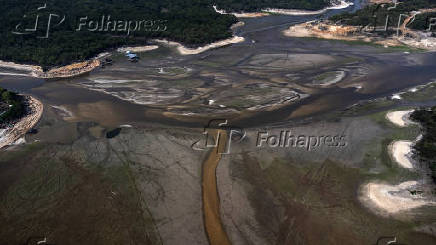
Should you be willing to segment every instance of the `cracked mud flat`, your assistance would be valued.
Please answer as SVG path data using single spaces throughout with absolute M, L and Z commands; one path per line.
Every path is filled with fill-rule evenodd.
M 114 244 L 144 241 L 148 244 L 208 244 L 203 216 L 201 183 L 202 165 L 209 152 L 194 151 L 190 146 L 202 137 L 202 129 L 177 128 L 153 125 L 122 127 L 120 135 L 108 140 L 105 135 L 111 128 L 103 127 L 95 123 L 74 123 L 62 121 L 63 112 L 49 107 L 45 113 L 40 128 L 40 134 L 27 138 L 28 142 L 38 139 L 45 143 L 25 146 L 14 153 L 1 152 L 0 179 L 1 212 L 0 223 L 14 227 L 0 231 L 0 243 L 26 240 L 29 232 L 46 237 L 53 243 L 74 244 L 78 241 L 86 245 L 91 237 L 80 235 L 86 231 L 92 230 L 92 244 Z M 365 164 L 366 154 L 373 145 L 379 145 L 389 130 L 368 118 L 360 117 L 295 125 L 288 124 L 273 128 L 269 127 L 247 129 L 247 138 L 239 144 L 233 144 L 231 155 L 223 156 L 217 169 L 217 183 L 221 207 L 220 212 L 224 228 L 232 244 L 274 244 L 298 241 L 308 244 L 318 244 L 327 238 L 326 244 L 345 243 L 351 239 L 358 244 L 370 244 L 377 237 L 392 233 L 399 234 L 406 243 L 432 244 L 435 240 L 430 236 L 419 233 L 410 234 L 409 222 L 386 220 L 374 215 L 361 206 L 356 195 L 363 175 L 374 171 L 382 172 L 385 167 L 380 158 L 368 171 Z M 256 147 L 257 133 L 262 130 L 277 135 L 289 128 L 295 135 L 331 135 L 342 134 L 347 136 L 348 147 L 338 149 L 323 146 L 311 151 L 301 148 L 286 148 Z M 352 232 L 343 233 L 350 224 L 354 228 Z M 56 224 L 79 228 L 66 229 Z M 431 215 L 420 222 L 433 219 Z M 93 208 L 84 208 L 92 203 Z
M 399 177 L 392 177 L 392 170 L 386 142 L 393 130 L 361 112 L 358 117 L 333 117 L 329 114 L 364 100 L 383 97 L 427 83 L 435 76 L 434 54 L 406 54 L 385 52 L 372 47 L 354 46 L 333 42 L 282 38 L 281 31 L 288 28 L 288 23 L 303 20 L 295 17 L 272 16 L 259 19 L 244 20 L 246 25 L 237 30 L 247 41 L 193 56 L 182 56 L 165 47 L 140 54 L 141 60 L 135 64 L 128 62 L 122 54 L 113 56 L 114 64 L 77 78 L 49 82 L 15 76 L 0 75 L 0 85 L 24 90 L 36 95 L 47 105 L 38 134 L 25 137 L 28 144 L 0 154 L 0 227 L 0 244 L 24 244 L 30 236 L 47 236 L 48 241 L 55 244 L 208 244 L 202 204 L 202 168 L 209 152 L 195 151 L 190 146 L 202 137 L 203 128 L 214 115 L 225 115 L 236 125 L 247 128 L 247 139 L 232 146 L 232 154 L 221 158 L 216 171 L 222 226 L 232 244 L 374 244 L 379 237 L 395 235 L 405 244 L 436 244 L 436 238 L 429 232 L 417 232 L 420 228 L 431 231 L 435 218 L 435 207 L 420 207 L 402 219 L 381 218 L 359 202 L 358 190 L 366 180 L 384 178 L 390 183 L 409 175 L 403 172 Z M 282 130 L 288 130 L 301 135 L 346 135 L 347 148 L 319 147 L 310 151 L 305 148 L 255 147 L 258 131 L 279 135 Z M 120 128 L 120 134 L 110 139 L 106 138 L 108 132 Z

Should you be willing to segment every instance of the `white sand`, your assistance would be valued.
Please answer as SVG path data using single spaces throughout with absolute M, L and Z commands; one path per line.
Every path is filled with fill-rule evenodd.
M 218 10 L 216 6 L 213 6 L 214 9 L 217 13 L 222 14 L 229 14 L 233 15 L 238 18 L 253 18 L 266 16 L 270 15 L 267 13 L 258 12 L 248 13 L 243 12 L 241 13 L 229 13 L 223 10 Z
M 37 72 L 42 71 L 42 68 L 39 66 L 27 65 L 19 64 L 11 62 L 7 62 L 3 61 L 0 60 L 0 67 L 7 68 L 11 68 L 17 70 L 32 72 L 39 71 Z
M 410 114 L 414 112 L 414 110 L 408 110 L 406 111 L 399 111 L 389 112 L 386 114 L 386 118 L 394 124 L 400 127 L 405 127 L 413 123 L 409 120 Z
M 338 9 L 343 9 L 348 7 L 355 4 L 352 2 L 341 1 L 339 4 L 330 6 L 320 10 L 312 11 L 308 10 L 290 9 L 284 9 L 270 8 L 262 9 L 261 12 L 256 12 L 248 13 L 244 12 L 240 13 L 229 13 L 223 10 L 219 10 L 216 6 L 212 6 L 217 13 L 222 14 L 231 14 L 238 18 L 253 18 L 266 16 L 270 13 L 272 14 L 293 15 L 297 16 L 312 15 L 320 14 L 324 13 L 329 10 Z
M 401 141 L 396 141 L 394 142 L 389 146 L 392 157 L 394 161 L 398 163 L 401 167 L 409 169 L 412 169 L 413 167 L 410 156 L 411 156 L 413 142 L 404 140 L 399 140 Z
M 149 46 L 144 46 L 130 47 L 126 47 L 118 48 L 117 51 L 120 52 L 125 52 L 129 51 L 138 53 L 143 52 L 145 52 L 157 49 L 160 47 L 156 45 L 147 45 Z
M 362 201 L 366 204 L 379 210 L 389 214 L 393 214 L 397 213 L 401 211 L 405 211 L 416 208 L 428 205 L 434 205 L 435 203 L 425 199 L 422 196 L 412 195 L 409 191 L 415 190 L 417 183 L 416 181 L 408 181 L 402 183 L 398 185 L 393 185 L 378 183 L 370 183 L 366 184 L 363 188 L 363 192 Z
M 352 5 L 354 5 L 354 3 L 350 2 L 341 1 L 340 4 L 331 6 L 320 10 L 314 11 L 301 10 L 291 9 L 279 9 L 271 8 L 263 9 L 262 11 L 264 12 L 276 14 L 291 15 L 299 16 L 308 15 L 313 15 L 325 13 L 326 11 L 336 9 L 343 9 L 348 7 Z
M 245 39 L 242 37 L 236 36 L 234 36 L 231 38 L 219 41 L 200 47 L 194 49 L 188 48 L 179 43 L 165 40 L 157 39 L 154 40 L 155 42 L 166 45 L 177 47 L 178 52 L 182 55 L 193 55 L 201 53 L 211 49 L 222 47 L 231 44 L 239 43 L 244 41 Z

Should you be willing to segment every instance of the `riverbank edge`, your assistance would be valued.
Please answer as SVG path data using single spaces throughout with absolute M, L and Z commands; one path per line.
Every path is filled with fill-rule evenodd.
M 343 41 L 356 42 L 362 42 L 382 46 L 386 48 L 391 47 L 406 47 L 413 50 L 436 51 L 436 45 L 429 45 L 432 43 L 425 39 L 418 41 L 407 38 L 401 36 L 397 37 L 393 36 L 386 38 L 382 37 L 365 35 L 361 30 L 364 27 L 343 25 L 337 25 L 328 21 L 310 21 L 304 23 L 293 25 L 282 32 L 284 36 L 288 37 L 307 38 L 312 38 Z
M 35 98 L 31 96 L 26 95 L 22 95 L 27 102 L 30 110 L 29 114 L 23 117 L 11 127 L 6 129 L 7 131 L 2 138 L 3 139 L 0 143 L 0 149 L 13 144 L 22 137 L 28 132 L 38 123 L 42 116 L 44 108 L 43 103 Z

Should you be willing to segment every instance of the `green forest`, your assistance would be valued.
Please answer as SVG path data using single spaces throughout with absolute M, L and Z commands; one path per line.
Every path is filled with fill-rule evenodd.
M 149 38 L 164 38 L 192 45 L 203 44 L 230 37 L 232 34 L 229 27 L 238 20 L 233 15 L 221 15 L 215 12 L 208 1 L 194 0 L 57 0 L 37 1 L 33 0 L 3 0 L 0 6 L 0 49 L 0 60 L 4 60 L 41 65 L 45 68 L 58 65 L 63 65 L 90 58 L 105 50 L 128 44 L 145 44 Z M 150 28 L 128 34 L 123 31 L 97 31 L 93 32 L 84 28 L 80 31 L 76 31 L 81 22 L 81 18 L 86 17 L 90 20 L 99 21 L 104 16 L 110 16 L 112 20 L 127 21 L 148 21 Z M 33 29 L 38 15 L 39 15 L 37 31 L 21 31 L 28 29 Z M 49 38 L 40 38 L 46 36 L 50 17 L 52 13 Z M 38 9 L 43 6 L 46 1 L 46 8 Z M 59 24 L 65 15 L 65 20 Z
M 365 26 L 370 25 L 384 26 L 388 18 L 388 27 L 397 27 L 400 14 L 408 15 L 411 12 L 421 9 L 432 8 L 436 8 L 436 0 L 411 0 L 409 1 L 404 1 L 400 3 L 393 9 L 394 4 L 381 4 L 369 5 L 364 8 L 359 10 L 354 13 L 344 13 L 330 17 L 330 20 L 343 24 L 355 26 Z M 436 17 L 436 14 L 432 13 L 433 14 L 427 14 L 417 15 L 416 19 L 407 27 L 418 30 L 426 30 L 429 26 L 431 17 Z M 404 15 L 402 21 L 406 18 Z
M 414 146 L 419 156 L 420 160 L 428 164 L 432 173 L 432 177 L 435 184 L 436 182 L 436 122 L 436 106 L 428 110 L 424 109 L 418 110 L 411 114 L 411 118 L 415 121 L 419 122 L 423 126 L 424 130 L 424 135 L 422 139 Z
M 0 124 L 1 128 L 4 128 L 4 124 L 12 120 L 16 119 L 20 117 L 24 114 L 25 111 L 23 103 L 23 97 L 13 92 L 0 88 Z
M 183 43 L 189 46 L 199 45 L 230 37 L 232 33 L 229 27 L 238 21 L 233 15 L 222 15 L 215 12 L 212 7 L 215 3 L 220 8 L 235 11 L 246 11 L 259 10 L 266 7 L 319 9 L 328 5 L 328 0 L 292 0 L 288 1 L 268 0 L 103 0 L 3 0 L 0 6 L 0 54 L 0 60 L 14 61 L 20 63 L 41 65 L 45 69 L 55 66 L 70 64 L 75 61 L 82 61 L 90 58 L 103 51 L 125 45 L 142 45 L 152 38 L 164 38 Z M 119 28 L 114 31 L 105 31 L 112 30 L 112 25 L 108 28 L 100 28 L 110 26 L 103 21 L 109 17 L 113 21 L 142 21 L 149 28 L 143 28 L 139 31 L 126 32 Z M 100 25 L 97 31 L 90 31 L 94 25 Z

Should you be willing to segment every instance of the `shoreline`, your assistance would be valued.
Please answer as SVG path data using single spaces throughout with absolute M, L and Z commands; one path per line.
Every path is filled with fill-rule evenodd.
M 214 5 L 213 7 L 215 11 L 220 14 L 229 14 L 233 15 L 238 18 L 255 18 L 267 16 L 273 14 L 299 16 L 313 15 L 322 14 L 329 10 L 342 9 L 347 8 L 355 4 L 352 2 L 348 2 L 341 0 L 339 4 L 329 6 L 319 10 L 314 10 L 294 9 L 290 9 L 268 8 L 262 9 L 258 12 L 243 12 L 239 13 L 233 12 L 227 12 L 224 10 L 220 10 Z
M 391 143 L 388 147 L 390 156 L 397 164 L 403 168 L 410 169 L 414 169 L 411 157 L 412 153 L 412 147 L 414 142 L 405 140 L 399 140 Z
M 159 46 L 155 45 L 147 45 L 145 46 L 137 46 L 125 47 L 121 47 L 117 49 L 117 52 L 125 52 L 130 51 L 135 53 L 139 53 L 144 52 L 151 51 L 159 48 Z
M 343 25 L 338 25 L 327 22 L 322 22 L 310 21 L 307 22 L 291 26 L 286 30 L 282 34 L 287 37 L 294 37 L 301 38 L 305 37 L 331 40 L 352 41 L 358 41 L 380 45 L 386 48 L 391 47 L 400 47 L 405 46 L 414 49 L 422 49 L 428 51 L 436 51 L 436 38 L 432 37 L 421 38 L 419 41 L 409 38 L 392 36 L 387 38 L 381 37 L 372 37 L 366 35 L 361 31 L 363 27 Z M 417 33 L 421 34 L 421 32 L 415 31 Z
M 91 59 L 81 62 L 73 63 L 69 65 L 53 68 L 48 71 L 44 72 L 41 66 L 21 64 L 0 60 L 0 68 L 15 69 L 13 70 L 29 72 L 26 74 L 14 74 L 16 75 L 47 79 L 58 78 L 69 78 L 81 75 L 90 72 L 96 68 L 101 66 L 101 59 L 112 55 L 112 53 L 104 52 Z M 189 48 L 180 43 L 161 39 L 154 39 L 151 41 L 162 45 L 173 46 L 177 47 L 178 52 L 182 55 L 192 55 L 202 53 L 209 50 L 222 47 L 233 44 L 244 42 L 246 38 L 237 36 L 233 36 L 233 37 L 215 42 L 196 48 Z M 143 46 L 121 47 L 115 50 L 118 52 L 125 52 L 129 50 L 133 52 L 145 52 L 154 50 L 160 47 L 157 45 L 147 45 Z M 231 26 L 232 30 L 243 25 L 243 22 L 238 22 Z
M 409 119 L 410 117 L 410 115 L 416 110 L 409 110 L 405 111 L 398 111 L 388 112 L 386 115 L 386 119 L 387 119 L 394 124 L 399 127 L 405 127 L 415 123 Z
M 193 55 L 202 53 L 209 50 L 218 48 L 233 44 L 240 43 L 245 41 L 244 37 L 237 36 L 233 36 L 233 37 L 215 42 L 196 48 L 189 48 L 180 43 L 163 39 L 153 39 L 152 41 L 160 44 L 172 47 L 176 47 L 177 51 L 182 55 Z
M 282 9 L 272 8 L 262 9 L 262 12 L 268 12 L 266 13 L 276 14 L 289 15 L 298 16 L 313 15 L 322 14 L 328 11 L 329 10 L 334 10 L 347 8 L 354 5 L 354 3 L 341 0 L 339 4 L 330 6 L 322 9 L 320 10 L 316 10 L 312 11 L 308 10 L 288 9 Z
M 42 102 L 30 96 L 25 96 L 27 100 L 29 108 L 31 112 L 27 115 L 14 124 L 14 126 L 10 128 L 2 129 L 2 136 L 0 139 L 0 149 L 13 144 L 22 137 L 38 123 L 42 115 L 44 108 Z

